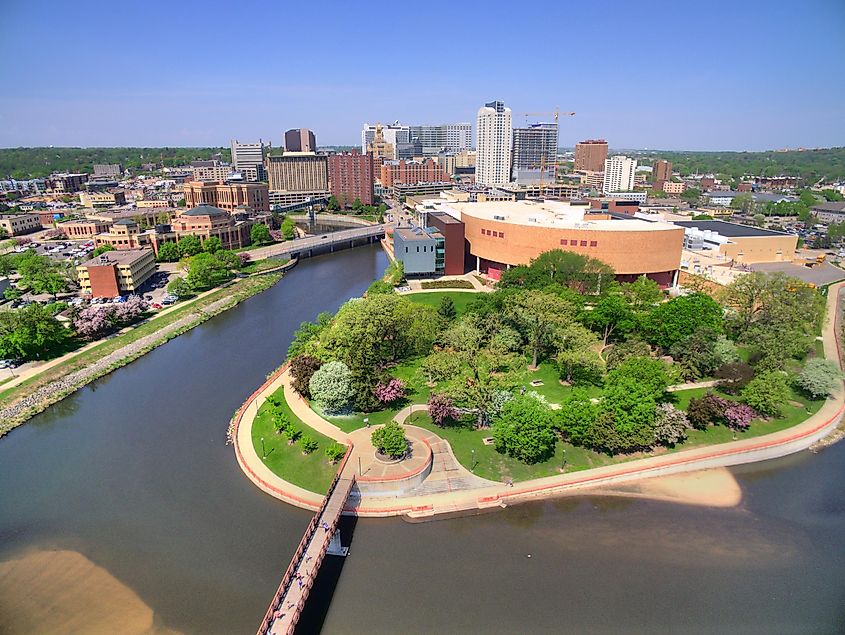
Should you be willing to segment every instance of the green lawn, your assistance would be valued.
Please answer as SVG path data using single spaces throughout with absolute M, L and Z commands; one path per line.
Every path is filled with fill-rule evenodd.
M 453 301 L 458 315 L 461 315 L 466 309 L 467 304 L 475 298 L 476 293 L 468 291 L 445 291 L 443 292 L 433 292 L 408 294 L 404 296 L 413 302 L 427 305 L 438 308 L 443 297 L 450 297 Z
M 307 456 L 302 453 L 301 440 L 293 445 L 289 445 L 286 437 L 277 433 L 273 424 L 273 406 L 267 401 L 261 406 L 252 428 L 252 441 L 256 452 L 270 470 L 292 484 L 317 493 L 325 493 L 337 470 L 337 466 L 330 464 L 325 454 L 326 447 L 335 441 L 312 429 L 295 416 L 284 399 L 283 389 L 281 388 L 273 394 L 281 401 L 280 407 L 295 427 L 311 437 L 319 443 L 319 448 Z
M 267 258 L 269 259 L 258 260 L 250 263 L 240 269 L 241 272 L 247 274 L 252 274 L 280 267 L 290 260 L 286 258 Z
M 573 390 L 573 386 L 563 385 L 560 382 L 560 375 L 555 365 L 549 362 L 541 362 L 536 371 L 527 370 L 526 380 L 524 385 L 527 391 L 535 391 L 546 398 L 551 403 L 561 403 Z M 602 391 L 601 387 L 593 385 L 577 387 L 585 390 L 590 397 L 599 397 Z M 544 385 L 538 386 L 531 386 L 530 381 L 542 381 Z

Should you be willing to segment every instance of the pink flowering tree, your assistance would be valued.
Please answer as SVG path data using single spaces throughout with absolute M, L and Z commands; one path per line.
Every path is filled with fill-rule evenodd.
M 724 417 L 725 425 L 733 430 L 746 430 L 750 425 L 751 421 L 759 416 L 755 409 L 745 404 L 737 403 L 733 403 L 726 408 L 723 415 Z
M 244 252 L 240 252 L 238 255 L 240 266 L 243 267 L 250 263 L 252 259 L 249 253 Z
M 457 419 L 459 415 L 459 411 L 455 406 L 451 397 L 443 393 L 432 393 L 428 400 L 428 408 L 429 414 L 434 422 L 440 426 L 445 425 L 448 421 Z
M 387 383 L 378 383 L 374 389 L 374 394 L 379 401 L 384 404 L 392 404 L 404 398 L 406 394 L 406 384 L 400 379 L 392 378 Z
M 73 321 L 74 328 L 78 336 L 87 339 L 95 339 L 101 337 L 138 319 L 147 309 L 147 303 L 139 296 L 131 296 L 126 302 L 115 304 L 93 305 L 80 310 Z

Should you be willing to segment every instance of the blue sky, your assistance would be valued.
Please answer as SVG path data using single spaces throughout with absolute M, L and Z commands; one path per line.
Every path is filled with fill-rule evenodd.
M 230 138 L 268 140 L 279 146 L 284 129 L 307 126 L 315 131 L 319 145 L 357 143 L 362 122 L 436 123 L 473 120 L 480 104 L 500 98 L 516 113 L 560 109 L 578 113 L 561 121 L 560 145 L 571 145 L 580 138 L 605 137 L 614 148 L 741 150 L 845 145 L 845 0 L 742 2 L 552 2 L 523 4 L 472 1 L 393 3 L 356 1 L 120 2 L 2 0 L 0 48 L 0 145 L 160 146 L 226 145 Z

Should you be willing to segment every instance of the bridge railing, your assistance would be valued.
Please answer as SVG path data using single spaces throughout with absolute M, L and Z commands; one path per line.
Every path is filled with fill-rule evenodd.
M 353 447 L 351 442 L 330 485 L 319 509 L 309 523 L 271 602 L 258 630 L 258 635 L 266 635 L 273 621 L 273 615 L 281 606 L 285 592 L 292 580 L 293 576 L 319 525 L 319 521 L 323 514 L 346 466 Z M 326 534 L 318 559 L 315 563 L 315 567 L 319 568 L 338 521 L 333 522 Z M 297 617 L 303 606 L 308 593 L 304 593 L 295 610 Z M 310 577 L 305 586 L 306 590 L 310 591 L 313 581 Z

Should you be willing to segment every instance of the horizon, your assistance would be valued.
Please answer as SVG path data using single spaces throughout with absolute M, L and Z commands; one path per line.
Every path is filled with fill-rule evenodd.
M 155 4 L 120 6 L 91 1 L 68 5 L 12 0 L 6 7 L 7 36 L 0 42 L 0 79 L 9 87 L 0 97 L 0 147 L 226 147 L 232 138 L 244 141 L 268 140 L 279 147 L 284 130 L 305 126 L 315 132 L 319 146 L 357 146 L 363 123 L 399 121 L 408 124 L 471 122 L 475 133 L 477 108 L 496 98 L 512 109 L 514 126 L 522 124 L 524 112 L 574 111 L 578 114 L 560 120 L 560 147 L 571 147 L 580 139 L 606 138 L 612 148 L 675 152 L 750 152 L 845 147 L 841 104 L 845 98 L 845 37 L 845 4 L 832 0 L 817 0 L 782 7 L 756 0 L 739 6 L 722 1 L 707 8 L 675 7 L 670 15 L 650 16 L 620 1 L 598 6 L 554 7 L 544 12 L 545 20 L 538 25 L 533 13 L 504 12 L 492 5 L 431 4 L 423 17 L 402 6 L 383 18 L 367 5 L 278 6 L 253 2 L 248 17 L 260 11 L 262 27 L 249 42 L 231 28 L 232 11 L 221 2 L 167 4 L 167 21 L 160 20 Z M 399 38 L 462 24 L 473 25 L 433 52 L 400 44 L 372 49 L 371 33 L 397 29 Z M 514 32 L 548 44 L 546 49 L 520 48 L 527 40 L 513 39 Z M 31 47 L 32 24 L 38 24 L 40 47 Z M 143 33 L 142 46 L 134 47 L 134 33 Z M 490 47 L 496 41 L 514 41 L 512 46 Z M 200 40 L 194 34 L 222 36 Z M 280 34 L 290 36 L 282 48 Z M 395 62 L 402 71 L 389 72 Z

